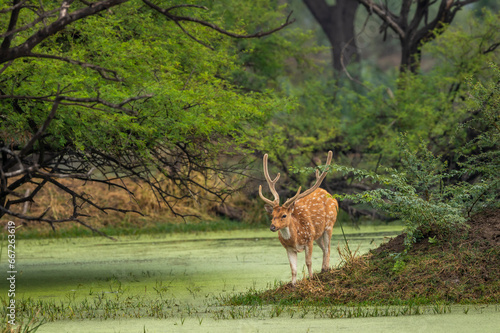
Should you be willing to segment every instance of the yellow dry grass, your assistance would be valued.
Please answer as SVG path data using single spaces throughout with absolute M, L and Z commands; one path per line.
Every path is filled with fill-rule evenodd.
M 125 222 L 129 225 L 139 225 L 143 226 L 149 223 L 166 222 L 172 223 L 185 221 L 181 218 L 176 217 L 168 206 L 157 197 L 149 185 L 144 182 L 127 179 L 120 181 L 119 185 L 126 186 L 133 195 L 122 189 L 95 182 L 88 182 L 72 179 L 58 179 L 60 183 L 77 193 L 84 195 L 102 207 L 111 207 L 123 210 L 138 211 L 125 214 L 111 210 L 103 212 L 87 203 L 83 203 L 80 213 L 91 216 L 83 219 L 88 224 L 97 229 L 110 224 L 120 225 Z M 34 216 L 40 216 L 49 206 L 46 216 L 55 219 L 61 219 L 72 215 L 73 207 L 71 196 L 53 184 L 47 183 L 36 196 L 35 202 L 28 205 L 25 215 Z M 214 208 L 219 202 L 208 200 L 199 200 L 194 194 L 186 199 L 168 201 L 176 213 L 185 216 L 196 216 L 207 222 L 217 218 L 214 212 Z M 2 222 L 13 220 L 27 228 L 48 229 L 52 227 L 46 223 L 28 222 L 11 217 L 5 217 Z M 161 185 L 170 195 L 181 196 L 180 190 L 171 180 L 161 179 Z M 228 201 L 240 203 L 248 200 L 241 194 L 236 194 Z M 17 192 L 24 193 L 28 188 L 31 192 L 36 187 L 32 184 L 26 184 Z M 11 208 L 14 212 L 21 213 L 24 207 L 20 205 Z M 201 198 L 216 199 L 207 193 L 201 193 Z M 192 218 L 193 222 L 200 219 Z M 200 178 L 196 181 L 204 181 Z

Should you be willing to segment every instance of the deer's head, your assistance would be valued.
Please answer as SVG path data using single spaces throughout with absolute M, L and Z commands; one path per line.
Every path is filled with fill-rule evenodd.
M 284 228 L 288 227 L 292 218 L 292 214 L 294 209 L 294 202 L 290 207 L 280 206 L 279 205 L 272 207 L 268 205 L 265 206 L 267 211 L 272 217 L 272 221 L 270 226 L 270 230 L 274 232 Z
M 259 186 L 259 194 L 263 201 L 266 202 L 266 209 L 272 217 L 272 221 L 269 229 L 274 232 L 289 226 L 290 222 L 293 218 L 294 207 L 296 201 L 308 195 L 314 191 L 319 187 L 326 176 L 327 172 L 327 167 L 330 165 L 333 153 L 329 151 L 326 165 L 324 171 L 320 174 L 319 170 L 316 170 L 316 183 L 308 190 L 302 193 L 300 186 L 295 196 L 286 200 L 286 201 L 281 207 L 279 196 L 275 188 L 275 186 L 280 176 L 279 172 L 275 179 L 271 180 L 268 170 L 268 155 L 265 153 L 263 160 L 263 166 L 264 174 L 270 190 L 274 197 L 274 201 L 265 198 L 262 193 L 262 185 Z

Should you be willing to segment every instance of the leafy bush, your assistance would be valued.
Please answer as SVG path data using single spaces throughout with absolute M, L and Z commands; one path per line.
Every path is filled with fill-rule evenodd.
M 417 151 L 409 150 L 406 138 L 402 137 L 400 147 L 402 167 L 398 170 L 385 167 L 385 175 L 343 166 L 335 165 L 334 170 L 341 172 L 345 175 L 350 173 L 358 181 L 370 181 L 375 184 L 379 184 L 380 188 L 355 194 L 336 196 L 342 200 L 349 199 L 356 203 L 364 203 L 391 216 L 402 220 L 405 224 L 407 236 L 405 242 L 408 247 L 417 240 L 419 230 L 435 228 L 445 230 L 465 222 L 461 207 L 454 204 L 454 190 L 458 190 L 455 186 L 445 185 L 450 176 L 445 170 L 445 164 L 436 157 L 422 144 Z
M 470 99 L 466 114 L 470 116 L 457 127 L 456 135 L 467 138 L 466 144 L 460 148 L 456 168 L 449 168 L 447 161 L 433 154 L 426 143 L 422 141 L 416 149 L 410 148 L 407 137 L 401 134 L 399 145 L 400 168 L 384 168 L 384 174 L 379 174 L 346 166 L 334 165 L 333 169 L 345 175 L 349 174 L 359 181 L 368 181 L 379 186 L 376 189 L 355 194 L 335 196 L 341 199 L 348 199 L 358 203 L 368 204 L 377 209 L 404 222 L 406 229 L 405 243 L 408 249 L 419 238 L 419 233 L 431 230 L 441 233 L 452 230 L 465 223 L 471 213 L 490 207 L 499 207 L 500 161 L 499 145 L 500 141 L 499 113 L 500 71 L 495 65 L 491 65 L 495 78 L 487 84 L 477 82 L 470 85 Z

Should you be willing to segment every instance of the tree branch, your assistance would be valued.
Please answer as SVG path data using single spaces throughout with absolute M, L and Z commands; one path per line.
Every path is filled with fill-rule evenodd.
M 20 27 L 16 29 L 9 30 L 3 34 L 0 35 L 0 38 L 4 38 L 10 36 L 19 32 L 27 30 L 31 28 L 37 24 L 38 23 L 49 17 L 54 16 L 59 10 L 59 8 L 57 8 L 47 12 L 45 12 L 41 15 L 40 15 L 35 19 L 31 22 Z
M 56 173 L 49 173 L 41 171 L 38 169 L 38 165 L 36 165 L 34 169 L 35 170 L 37 175 L 41 175 L 46 177 L 63 178 L 71 178 L 83 180 L 88 180 L 96 168 L 92 167 L 87 173 L 72 173 L 68 174 Z
M 266 36 L 278 31 L 295 22 L 295 19 L 290 20 L 291 12 L 288 16 L 285 22 L 276 28 L 272 29 L 268 31 L 260 32 L 253 34 L 246 35 L 242 35 L 230 32 L 212 23 L 206 21 L 191 17 L 187 16 L 179 16 L 171 14 L 170 11 L 181 6 L 174 6 L 167 9 L 163 9 L 155 4 L 148 0 L 143 0 L 144 3 L 153 9 L 159 12 L 175 22 L 186 21 L 197 23 L 212 29 L 222 34 L 235 38 L 258 38 Z M 200 6 L 196 8 L 201 8 L 206 9 L 206 7 Z
M 92 109 L 97 109 L 103 111 L 107 111 L 103 109 L 99 109 L 94 107 L 95 104 L 100 104 L 116 110 L 122 111 L 130 115 L 137 115 L 137 112 L 132 109 L 122 107 L 131 102 L 143 99 L 147 99 L 153 97 L 153 94 L 144 94 L 146 95 L 137 96 L 129 98 L 117 104 L 107 101 L 99 97 L 89 98 L 82 98 L 67 96 L 58 95 L 34 96 L 12 95 L 0 95 L 0 100 L 4 99 L 27 100 L 33 100 L 49 102 L 55 103 L 56 98 L 58 100 L 58 104 L 65 105 L 75 105 L 84 107 Z M 65 103 L 64 101 L 75 102 L 73 103 Z
M 482 51 L 482 54 L 487 54 L 487 53 L 495 51 L 497 47 L 498 48 L 500 46 L 500 42 L 496 42 L 498 43 L 495 43 L 489 46 L 487 50 Z
M 329 6 L 325 0 L 303 0 L 303 1 L 306 5 L 310 11 L 319 23 L 322 24 L 328 17 L 330 13 L 331 9 L 332 6 Z
M 0 10 L 0 14 L 8 13 L 9 12 L 13 11 L 22 7 L 26 1 L 27 0 L 23 0 L 19 2 L 18 3 L 13 5 L 13 6 L 3 9 Z
M 404 31 L 398 22 L 398 18 L 392 13 L 386 7 L 382 5 L 376 4 L 371 0 L 357 0 L 365 7 L 369 13 L 375 12 L 392 30 L 398 34 L 401 39 L 404 39 L 406 35 Z
M 53 59 L 61 61 L 80 66 L 83 68 L 89 68 L 94 70 L 98 72 L 101 76 L 103 78 L 107 80 L 119 82 L 123 80 L 118 76 L 117 71 L 109 69 L 96 65 L 71 59 L 69 58 L 52 55 L 46 54 L 42 54 L 29 52 L 23 57 L 31 57 L 40 58 Z M 108 73 L 112 75 L 108 77 Z
M 35 134 L 28 142 L 18 155 L 20 159 L 21 158 L 31 149 L 34 144 L 45 132 L 51 122 L 55 116 L 56 112 L 61 100 L 57 95 L 55 99 L 54 99 L 51 111 L 45 120 L 43 124 L 38 130 Z
M 1 47 L 0 58 L 0 64 L 12 60 L 27 56 L 33 48 L 50 36 L 63 29 L 68 25 L 74 22 L 121 4 L 126 2 L 129 0 L 103 0 L 91 4 L 87 7 L 73 11 L 62 16 L 52 23 L 40 29 L 26 40 L 26 41 L 17 46 L 10 48 L 10 41 L 14 35 L 10 35 L 4 39 Z M 8 30 L 13 30 L 18 18 L 13 14 L 18 13 L 20 9 L 18 8 L 11 14 L 11 23 Z M 62 9 L 59 7 L 58 11 Z M 13 0 L 17 2 L 19 0 Z
M 13 5 L 15 5 L 11 8 L 14 8 L 11 13 L 9 24 L 7 29 L 7 33 L 14 30 L 18 20 L 19 14 L 21 8 L 22 7 L 18 6 L 20 2 L 19 0 L 13 0 Z M 13 40 L 14 35 L 11 34 L 4 38 L 4 39 L 1 45 L 0 44 L 0 49 L 3 53 L 4 50 L 8 50 L 11 44 L 12 38 Z
M 29 173 L 36 171 L 38 169 L 38 165 L 33 166 L 26 168 L 24 168 L 21 164 L 21 168 L 15 171 L 3 173 L 3 175 L 2 176 L 6 178 L 14 177 L 18 176 L 22 174 Z

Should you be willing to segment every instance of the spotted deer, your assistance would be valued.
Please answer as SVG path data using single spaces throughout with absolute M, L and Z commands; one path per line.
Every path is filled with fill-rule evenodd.
M 296 285 L 297 265 L 297 254 L 305 249 L 305 259 L 310 279 L 312 276 L 312 258 L 313 243 L 315 240 L 323 252 L 322 271 L 327 271 L 329 267 L 330 251 L 330 242 L 334 225 L 336 221 L 338 209 L 338 203 L 326 190 L 319 188 L 327 173 L 327 169 L 331 162 L 333 152 L 329 151 L 324 171 L 320 174 L 316 169 L 316 182 L 310 189 L 302 193 L 300 186 L 295 196 L 289 199 L 281 206 L 279 196 L 275 188 L 276 183 L 280 176 L 279 172 L 275 179 L 271 180 L 268 170 L 268 154 L 263 155 L 263 168 L 265 177 L 275 201 L 265 198 L 262 193 L 262 185 L 259 186 L 259 195 L 266 204 L 266 209 L 272 217 L 272 222 L 269 229 L 274 232 L 278 231 L 280 241 L 287 252 L 292 274 L 292 284 Z

